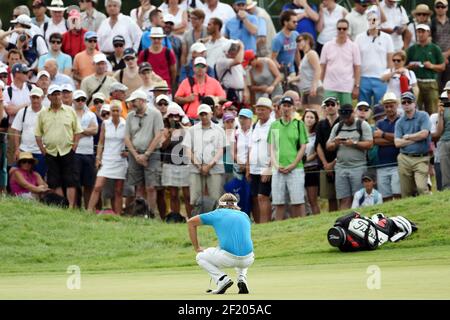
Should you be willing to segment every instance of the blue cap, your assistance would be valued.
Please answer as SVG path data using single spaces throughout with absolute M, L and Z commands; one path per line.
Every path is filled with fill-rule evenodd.
M 374 107 L 373 112 L 373 118 L 382 117 L 380 116 L 385 116 L 385 111 L 384 106 L 380 104 L 376 104 Z
M 93 31 L 89 31 L 85 33 L 84 38 L 85 40 L 89 40 L 94 38 L 98 38 L 97 33 Z
M 248 2 L 245 0 L 235 0 L 234 3 L 235 4 L 245 4 Z
M 238 115 L 241 116 L 251 119 L 253 118 L 253 112 L 249 109 L 241 109 Z
M 14 64 L 11 70 L 12 74 L 21 73 L 25 73 L 29 71 L 31 71 L 30 70 L 26 64 L 25 64 L 18 63 Z
M 407 91 L 408 92 L 404 92 L 401 96 L 401 99 L 409 99 L 413 101 L 417 100 L 416 99 L 415 95 L 411 92 Z

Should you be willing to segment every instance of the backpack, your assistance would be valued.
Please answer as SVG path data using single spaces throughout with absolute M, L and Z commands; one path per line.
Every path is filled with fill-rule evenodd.
M 374 250 L 388 241 L 395 242 L 404 239 L 409 236 L 414 232 L 418 230 L 417 226 L 409 220 L 401 216 L 390 218 L 386 217 L 383 213 L 377 213 L 370 218 L 362 216 L 359 212 L 354 211 L 337 219 L 333 227 L 328 230 L 327 236 L 329 244 L 334 247 L 338 247 L 342 252 L 346 252 L 366 250 Z
M 137 197 L 133 202 L 124 209 L 124 213 L 123 214 L 127 216 L 138 217 L 140 216 L 146 218 L 155 218 L 155 216 L 151 209 L 149 207 L 147 202 L 144 198 L 140 197 Z
M 0 128 L 8 128 L 9 126 L 9 121 L 10 117 L 9 114 L 6 113 L 7 116 L 0 121 Z M 13 90 L 11 86 L 8 86 L 7 89 L 6 88 L 10 101 L 12 100 L 13 92 Z M 26 84 L 30 92 L 32 90 L 32 86 L 30 83 L 26 82 Z M 24 111 L 22 122 L 24 122 L 26 113 L 27 111 L 26 107 Z
M 344 124 L 344 121 L 341 120 L 338 124 L 338 125 L 335 136 L 338 136 L 339 134 L 342 130 L 348 132 L 351 132 L 355 130 L 353 129 L 348 130 L 346 129 L 342 129 Z M 362 129 L 362 122 L 360 119 L 356 119 L 356 130 L 360 136 L 359 140 L 360 140 L 363 134 Z
M 39 200 L 46 205 L 51 206 L 57 206 L 63 208 L 68 208 L 69 206 L 69 204 L 68 199 L 55 193 L 47 193 Z
M 168 223 L 186 223 L 186 220 L 180 213 L 172 212 L 165 217 L 165 222 Z

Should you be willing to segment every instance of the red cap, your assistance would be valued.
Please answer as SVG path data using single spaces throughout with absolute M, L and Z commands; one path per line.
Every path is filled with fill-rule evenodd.
M 255 59 L 256 57 L 255 52 L 254 54 L 253 50 L 246 50 L 244 53 L 244 59 L 242 63 L 242 64 L 245 69 L 251 62 L 251 61 Z

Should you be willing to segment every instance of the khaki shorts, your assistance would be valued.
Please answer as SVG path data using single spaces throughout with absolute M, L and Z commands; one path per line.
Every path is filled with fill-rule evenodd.
M 336 200 L 336 196 L 335 183 L 329 181 L 324 170 L 321 170 L 320 175 L 320 198 L 330 200 Z

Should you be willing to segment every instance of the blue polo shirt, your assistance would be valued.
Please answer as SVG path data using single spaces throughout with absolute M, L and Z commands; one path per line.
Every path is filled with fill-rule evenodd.
M 260 37 L 266 37 L 267 35 L 267 24 L 264 18 L 256 16 L 255 16 L 258 20 L 258 29 L 257 36 Z
M 379 167 L 388 167 L 397 166 L 397 158 L 399 150 L 395 145 L 389 146 L 383 146 L 379 145 L 378 148 L 378 163 Z M 396 118 L 394 122 L 390 122 L 387 118 L 380 120 L 376 123 L 376 127 L 384 132 L 389 133 L 394 133 L 396 124 L 399 119 L 399 117 Z
M 257 44 L 256 46 L 257 39 L 256 35 L 252 35 L 246 28 L 244 24 L 241 20 L 235 17 L 226 22 L 224 33 L 227 38 L 235 40 L 240 40 L 244 45 L 244 50 L 253 50 L 255 53 L 257 50 Z M 253 15 L 247 14 L 247 18 L 252 25 L 258 26 L 259 22 L 257 17 Z
M 288 37 L 281 31 L 277 33 L 272 42 L 272 51 L 278 53 L 277 57 L 277 61 L 278 61 L 280 65 L 284 65 L 289 66 L 290 73 L 295 72 L 295 67 L 294 63 L 296 50 L 297 50 L 297 46 L 296 39 L 299 33 L 296 31 L 291 32 L 291 35 Z
M 251 237 L 251 222 L 247 214 L 238 210 L 228 209 L 218 209 L 211 212 L 199 215 L 202 224 L 207 225 L 211 225 L 214 229 L 218 238 L 220 248 L 236 256 L 245 256 L 253 252 L 253 245 Z
M 151 46 L 152 42 L 151 38 L 150 37 L 151 32 L 151 28 L 149 28 L 142 34 L 141 39 L 141 41 L 139 49 L 139 51 L 147 49 Z M 170 40 L 167 38 L 169 37 L 164 37 L 162 43 L 162 45 L 168 48 L 169 49 L 173 49 Z
M 303 18 L 298 22 L 296 31 L 299 33 L 309 32 L 313 37 L 315 41 L 317 37 L 317 34 L 314 21 L 309 18 Z M 294 10 L 297 14 L 302 13 L 305 11 L 303 7 L 298 6 L 294 3 L 290 3 L 283 6 L 282 11 L 289 10 Z M 316 12 L 318 12 L 317 7 L 315 4 L 310 4 L 311 9 L 315 11 Z
M 400 118 L 397 122 L 395 126 L 395 138 L 402 138 L 406 134 L 414 134 L 422 130 L 428 130 L 429 133 L 431 129 L 431 124 L 429 116 L 427 112 L 423 111 L 416 111 L 411 119 L 407 118 L 406 114 Z M 419 154 L 428 153 L 431 140 L 431 135 L 429 134 L 427 138 L 421 141 L 416 142 L 410 145 L 400 148 L 400 153 L 411 154 Z
M 187 76 L 194 77 L 194 69 L 193 62 L 191 59 L 191 61 L 188 65 L 181 67 L 180 75 L 179 78 L 178 82 L 181 83 L 185 78 L 186 80 Z M 207 73 L 209 77 L 215 78 L 215 74 L 213 68 L 212 69 L 209 65 L 207 68 Z

